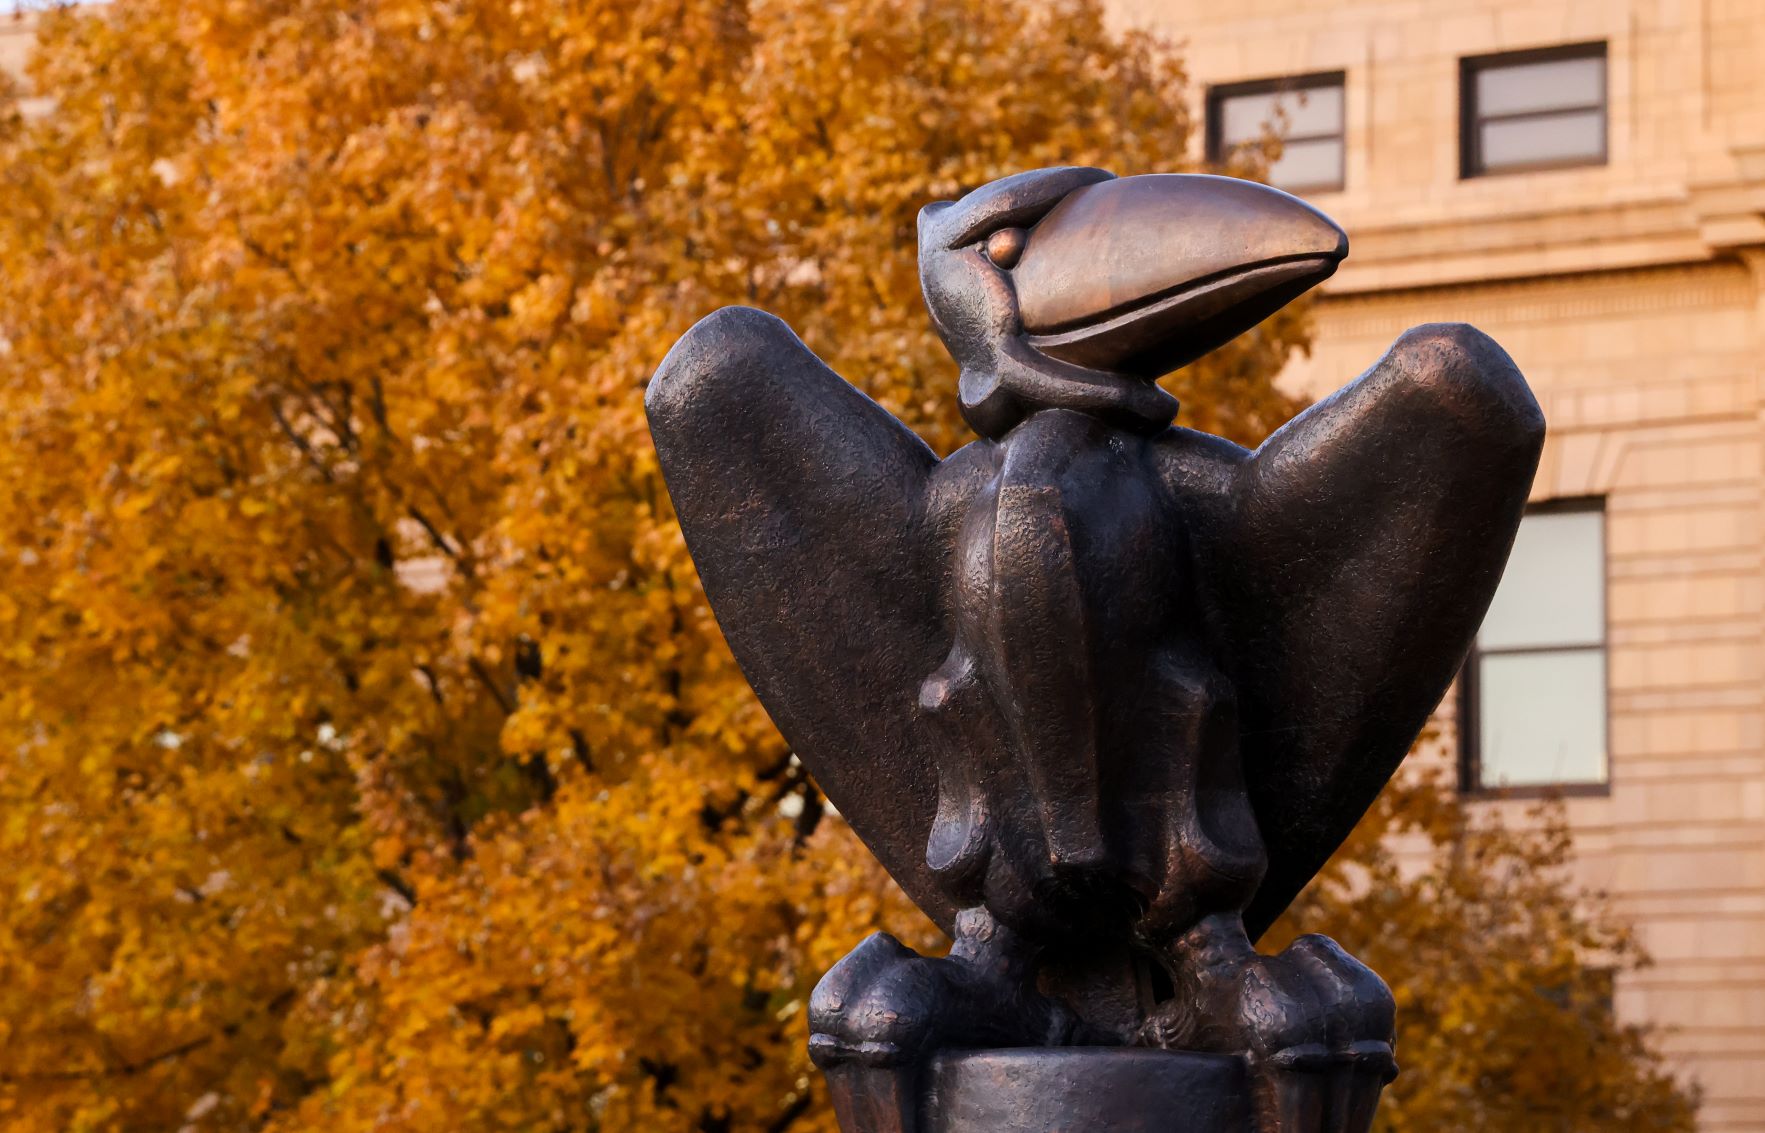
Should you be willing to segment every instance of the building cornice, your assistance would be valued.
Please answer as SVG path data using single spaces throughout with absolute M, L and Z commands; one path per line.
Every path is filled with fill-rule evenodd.
M 1326 287 L 1329 294 L 1342 296 L 1493 281 L 1581 275 L 1730 259 L 1741 249 L 1765 247 L 1765 148 L 1725 151 L 1719 160 L 1700 162 L 1688 183 L 1622 199 L 1539 208 L 1462 210 L 1449 217 L 1382 221 L 1370 217 L 1358 223 L 1353 206 L 1339 212 L 1352 235 L 1353 255 Z
M 1757 283 L 1739 257 L 1672 264 L 1601 269 L 1541 279 L 1537 276 L 1475 280 L 1416 289 L 1352 292 L 1330 291 L 1320 298 L 1320 315 L 1327 319 L 1333 335 L 1350 338 L 1383 336 L 1413 313 L 1418 291 L 1425 291 L 1430 306 L 1449 310 L 1473 323 L 1557 322 L 1572 323 L 1610 316 L 1681 310 L 1751 307 L 1757 300 Z

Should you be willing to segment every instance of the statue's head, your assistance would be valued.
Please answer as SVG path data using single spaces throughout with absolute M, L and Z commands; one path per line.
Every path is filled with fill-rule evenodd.
M 1095 168 L 1060 167 L 1007 176 L 951 202 L 933 202 L 919 214 L 919 259 L 922 288 L 937 331 L 962 369 L 961 403 L 964 416 L 979 434 L 997 437 L 1037 408 L 1059 405 L 1101 413 L 1129 426 L 1155 432 L 1170 422 L 1177 403 L 1155 385 L 1157 378 L 1197 359 L 1243 332 L 1332 274 L 1347 252 L 1347 237 L 1331 219 L 1297 198 L 1259 183 L 1208 175 L 1150 175 L 1121 178 Z

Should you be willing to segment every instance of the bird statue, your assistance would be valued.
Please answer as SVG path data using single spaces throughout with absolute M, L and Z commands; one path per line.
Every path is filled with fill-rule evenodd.
M 1348 252 L 1344 231 L 1308 203 L 1265 185 L 1212 175 L 1115 175 L 1069 166 L 1014 174 L 919 214 L 920 279 L 934 326 L 959 367 L 959 408 L 978 438 L 942 461 L 905 426 L 826 366 L 776 317 L 731 307 L 700 320 L 668 353 L 645 400 L 663 473 L 712 608 L 744 675 L 824 793 L 909 896 L 954 938 L 947 957 L 922 956 L 878 932 L 825 975 L 810 999 L 810 1045 L 847 1133 L 910 1133 L 915 1075 L 939 1052 L 987 1048 L 1134 1047 L 1234 1055 L 1245 1062 L 1255 1133 L 1366 1133 L 1384 1084 L 1395 1074 L 1393 997 L 1381 979 L 1325 936 L 1304 935 L 1275 955 L 1254 944 L 1344 840 L 1395 771 L 1460 666 L 1505 564 L 1540 454 L 1545 422 L 1519 371 L 1496 343 L 1467 325 L 1437 324 L 1409 330 L 1363 376 L 1295 417 L 1254 450 L 1172 424 L 1179 405 L 1155 380 L 1231 340 L 1332 274 Z

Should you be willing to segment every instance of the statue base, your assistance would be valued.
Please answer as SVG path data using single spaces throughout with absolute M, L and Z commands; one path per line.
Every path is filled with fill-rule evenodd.
M 851 1065 L 831 1068 L 826 1076 L 843 1133 L 1068 1133 L 1075 1130 L 1108 1130 L 1112 1133 L 1247 1133 L 1251 1128 L 1251 1111 L 1245 1064 L 1238 1057 L 1141 1049 L 1082 1047 L 1078 1048 L 1029 1048 L 952 1052 L 935 1057 L 925 1068 L 875 1069 Z

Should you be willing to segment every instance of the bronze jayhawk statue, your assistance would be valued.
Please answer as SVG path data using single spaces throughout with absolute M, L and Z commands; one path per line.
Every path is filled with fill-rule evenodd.
M 1008 177 L 921 211 L 918 256 L 926 306 L 960 370 L 960 410 L 980 438 L 942 461 L 905 426 L 821 363 L 780 320 L 752 309 L 725 308 L 693 326 L 662 362 L 645 401 L 664 474 L 711 605 L 745 675 L 827 796 L 910 896 L 955 938 L 948 957 L 922 957 L 883 933 L 870 937 L 826 975 L 810 1001 L 811 1047 L 849 1133 L 912 1129 L 911 1074 L 937 1051 L 1114 1043 L 1241 1056 L 1259 1133 L 1363 1133 L 1394 1066 L 1392 994 L 1377 976 L 1324 936 L 1305 936 L 1274 956 L 1253 946 L 1371 806 L 1453 678 L 1492 596 L 1525 505 L 1545 422 L 1519 371 L 1493 340 L 1462 324 L 1411 329 L 1361 378 L 1297 416 L 1254 451 L 1171 424 L 1179 406 L 1155 380 L 1230 340 L 1332 274 L 1348 250 L 1343 230 L 1305 202 L 1261 184 L 1205 175 L 1116 176 L 1095 168 L 1050 168 Z

